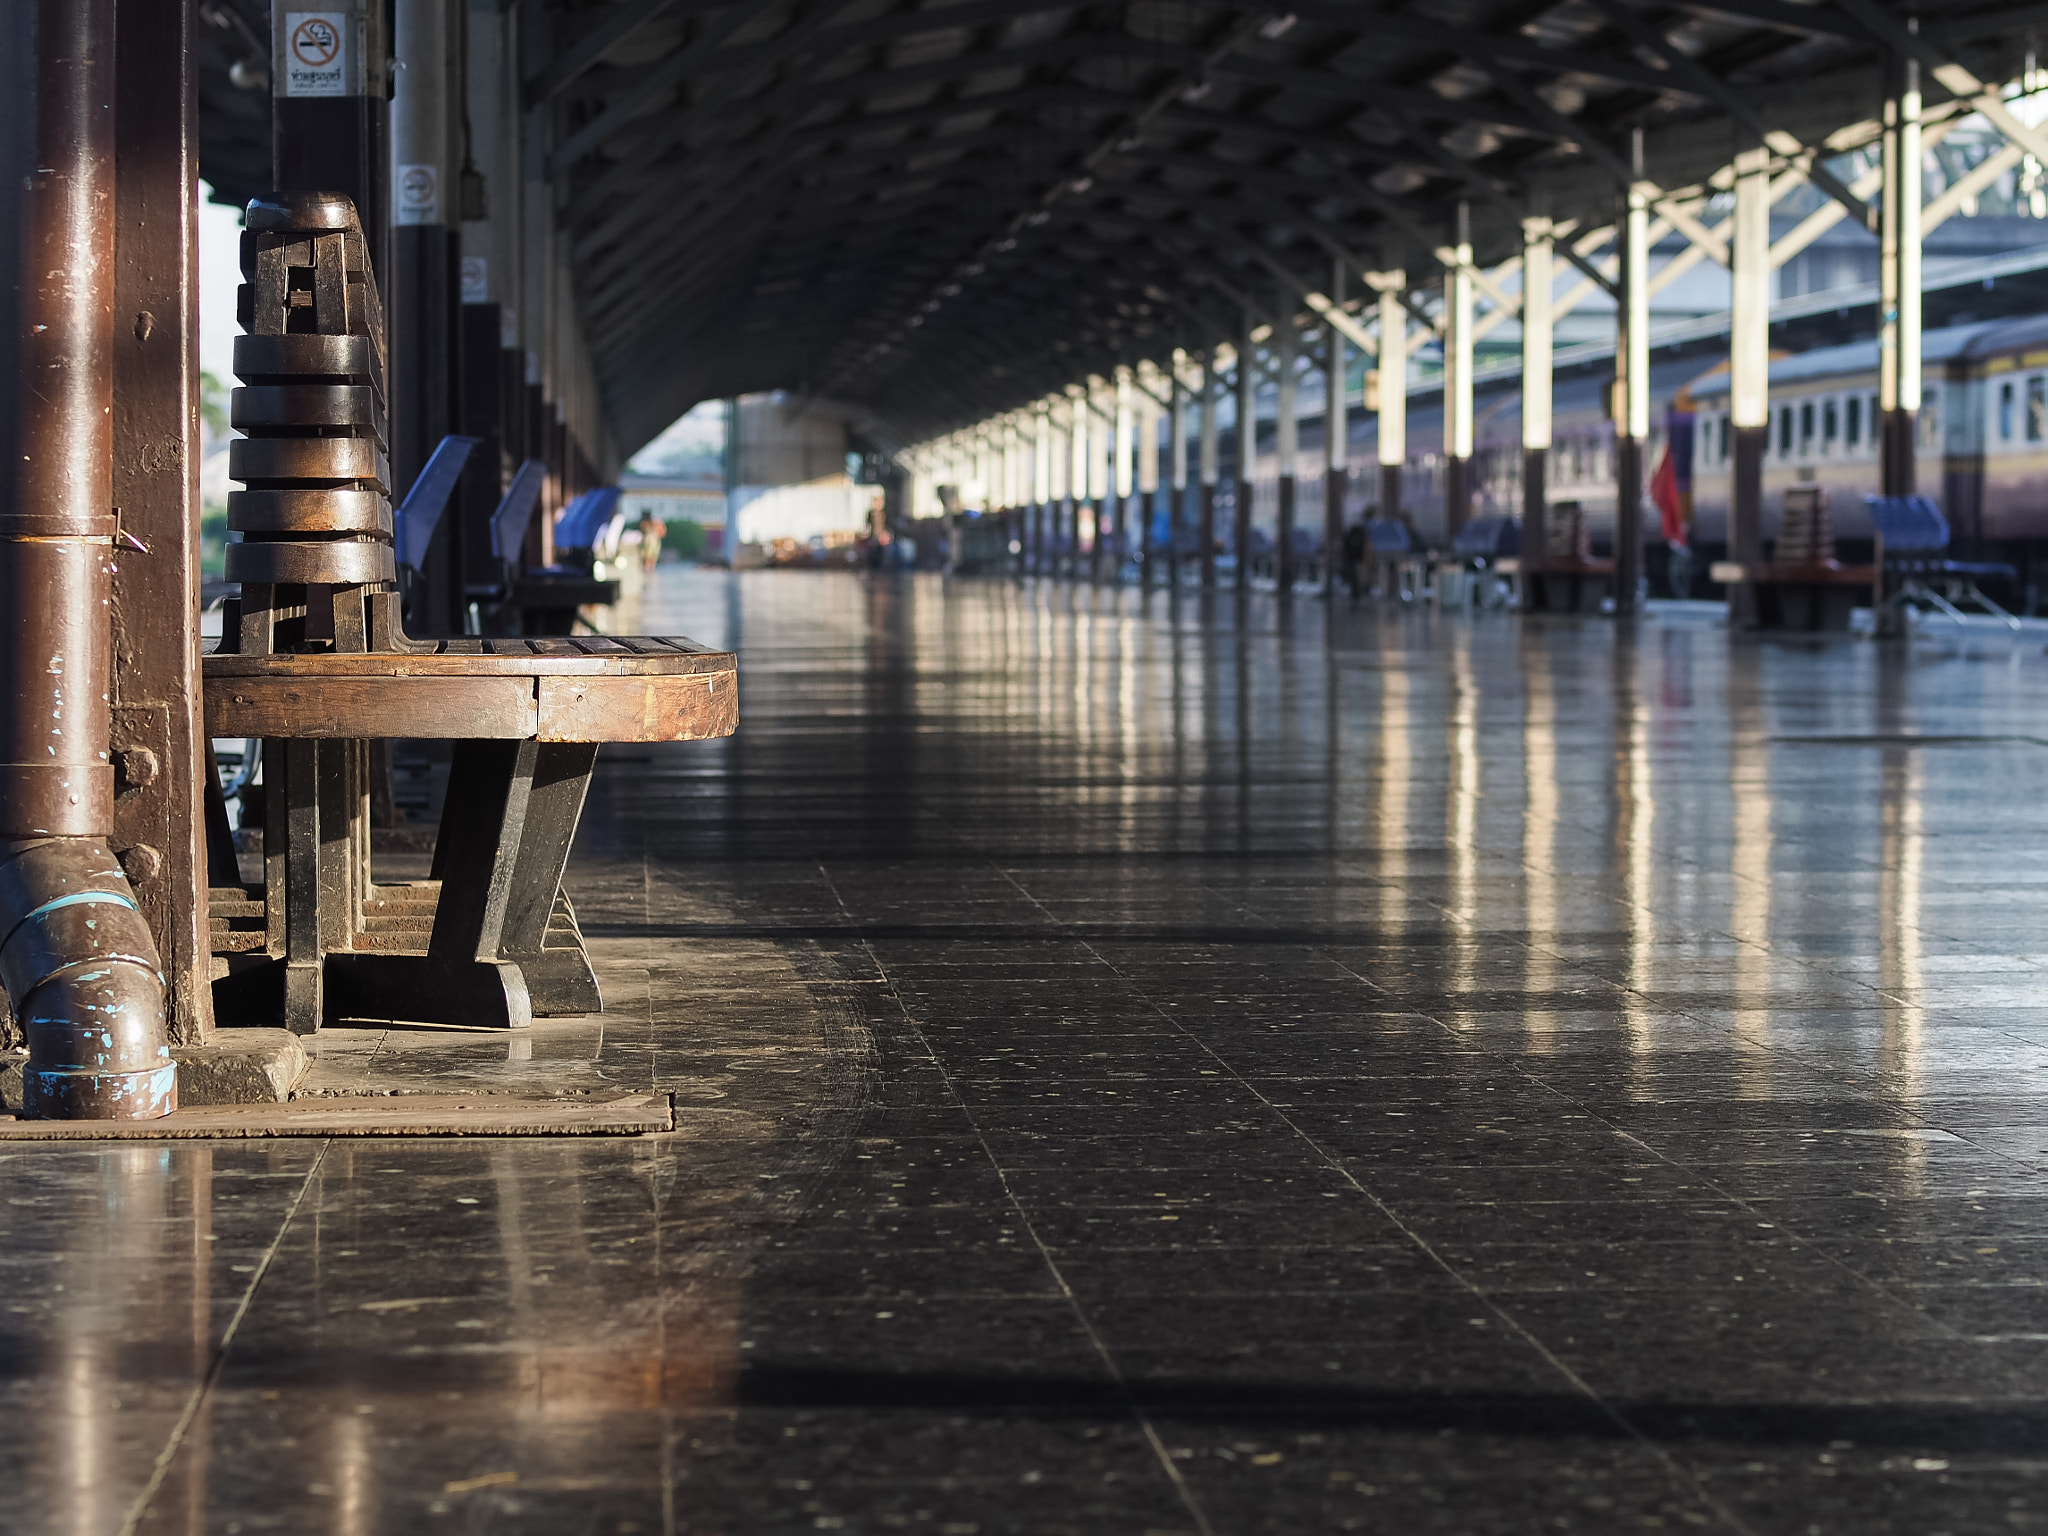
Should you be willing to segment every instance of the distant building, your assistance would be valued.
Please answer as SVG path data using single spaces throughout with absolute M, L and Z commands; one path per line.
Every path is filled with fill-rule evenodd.
M 620 477 L 624 518 L 628 527 L 636 525 L 647 512 L 666 525 L 687 519 L 697 522 L 706 531 L 705 558 L 716 560 L 725 557 L 726 497 L 717 480 L 693 475 L 673 476 L 638 475 L 628 472 Z

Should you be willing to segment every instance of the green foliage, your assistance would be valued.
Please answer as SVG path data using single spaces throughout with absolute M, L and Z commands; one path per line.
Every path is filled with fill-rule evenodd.
M 691 562 L 701 559 L 706 546 L 706 532 L 702 525 L 693 519 L 681 518 L 667 523 L 662 548 L 676 552 L 682 561 Z
M 227 515 L 225 509 L 206 509 L 201 518 L 201 576 L 208 578 L 223 578 L 225 574 L 225 551 L 227 543 Z
M 228 407 L 229 391 L 220 379 L 209 371 L 202 370 L 200 376 L 200 410 L 202 421 L 207 431 L 216 436 L 224 436 L 229 429 L 230 420 Z

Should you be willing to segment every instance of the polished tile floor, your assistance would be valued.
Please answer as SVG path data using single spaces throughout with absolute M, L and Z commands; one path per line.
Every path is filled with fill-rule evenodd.
M 679 1131 L 657 1138 L 18 1147 L 7 1154 L 5 1530 L 27 1532 L 924 1533 L 1583 1532 L 1947 1533 L 2048 1530 L 2048 665 L 2036 642 L 1758 644 L 1676 614 L 1640 626 L 1171 599 L 1166 594 L 829 574 L 664 572 L 636 623 L 740 649 L 744 727 L 730 742 L 607 752 L 571 880 L 613 1007 L 516 1038 L 365 1026 L 321 1037 L 316 1087 L 664 1088 L 677 1094 Z

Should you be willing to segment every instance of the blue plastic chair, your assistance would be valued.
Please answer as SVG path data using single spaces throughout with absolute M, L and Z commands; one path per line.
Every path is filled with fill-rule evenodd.
M 1376 563 L 1391 576 L 1393 590 L 1385 595 L 1397 596 L 1404 602 L 1425 594 L 1428 577 L 1427 553 L 1406 524 L 1395 518 L 1378 518 L 1366 523 L 1368 548 Z
M 1390 556 L 1410 553 L 1414 547 L 1412 536 L 1407 526 L 1397 519 L 1385 518 L 1368 521 L 1366 528 L 1369 548 L 1375 555 Z
M 1521 526 L 1519 519 L 1504 515 L 1473 519 L 1461 529 L 1452 544 L 1453 553 L 1465 557 L 1490 561 L 1519 555 Z
M 618 487 L 600 487 L 583 493 L 574 498 L 557 521 L 554 541 L 559 556 L 568 564 L 586 564 L 608 540 L 612 524 L 623 516 L 620 507 L 622 490 Z
M 1876 537 L 1876 559 L 1883 575 L 1898 577 L 1898 588 L 1886 598 L 1877 619 L 1882 632 L 1886 615 L 1919 601 L 1960 622 L 1965 616 L 1958 603 L 1973 602 L 2017 631 L 2020 621 L 1981 592 L 1979 579 L 2017 580 L 2015 568 L 2004 563 L 1951 561 L 1943 557 L 1951 541 L 1951 528 L 1937 505 L 1928 496 L 1865 496 Z M 1937 591 L 1929 582 L 1936 582 L 1945 590 Z

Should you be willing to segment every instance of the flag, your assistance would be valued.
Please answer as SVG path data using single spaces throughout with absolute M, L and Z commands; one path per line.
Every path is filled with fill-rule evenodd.
M 1694 434 L 1694 414 L 1674 403 L 1667 414 L 1666 446 L 1653 475 L 1650 491 L 1651 497 L 1661 514 L 1661 533 L 1667 543 L 1677 546 L 1689 546 L 1693 507 L 1692 482 Z
M 1661 513 L 1661 535 L 1669 544 L 1684 544 L 1686 531 L 1678 489 L 1674 456 L 1668 443 L 1654 472 L 1650 489 L 1651 498 Z

